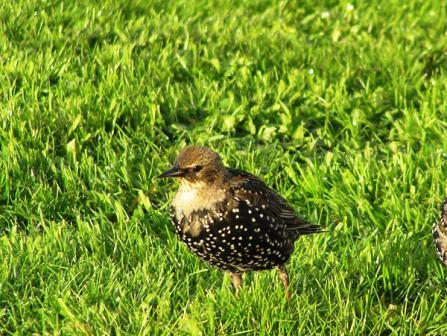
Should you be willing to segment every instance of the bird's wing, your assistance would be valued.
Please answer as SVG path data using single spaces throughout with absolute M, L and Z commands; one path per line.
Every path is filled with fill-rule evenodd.
M 308 222 L 297 216 L 294 210 L 287 202 L 284 198 L 277 194 L 274 190 L 270 188 L 261 180 L 255 176 L 244 171 L 233 169 L 228 169 L 231 176 L 230 179 L 230 184 L 234 193 L 237 198 L 242 199 L 249 200 L 251 204 L 256 207 L 262 208 L 266 211 L 271 212 L 275 217 L 280 218 L 285 225 L 285 230 L 295 231 L 301 234 L 308 234 L 320 232 L 322 231 L 319 225 Z

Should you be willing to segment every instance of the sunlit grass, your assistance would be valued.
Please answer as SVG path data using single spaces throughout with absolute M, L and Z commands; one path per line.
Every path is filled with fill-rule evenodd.
M 361 3 L 252 1 L 236 3 L 199 1 L 5 2 L 0 6 L 0 148 L 0 334 L 159 334 L 364 335 L 447 334 L 446 271 L 436 259 L 430 233 L 446 190 L 447 116 L 446 47 L 447 2 L 413 1 L 377 1 Z M 301 215 L 324 226 L 329 232 L 299 240 L 289 266 L 294 297 L 286 303 L 276 272 L 247 274 L 240 298 L 234 297 L 229 278 L 195 258 L 176 238 L 168 216 L 168 206 L 176 185 L 154 178 L 171 164 L 178 150 L 189 143 L 205 144 L 220 152 L 226 164 L 257 174 L 287 198 Z

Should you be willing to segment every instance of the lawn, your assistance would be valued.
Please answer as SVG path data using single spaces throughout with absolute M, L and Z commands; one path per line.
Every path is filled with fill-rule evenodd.
M 447 335 L 447 271 L 437 259 L 431 237 L 431 225 L 438 219 L 441 202 L 447 192 L 447 2 L 435 0 L 349 2 L 323 1 L 156 1 L 17 1 L 0 3 L 0 335 L 52 334 L 61 335 L 182 335 L 322 335 Z M 156 176 L 170 166 L 179 150 L 190 143 L 208 146 L 219 152 L 226 164 L 257 174 L 288 199 L 300 215 L 323 226 L 327 233 L 299 239 L 288 267 L 294 297 L 287 303 L 275 271 L 246 274 L 240 298 L 235 297 L 229 278 L 196 258 L 177 240 L 167 212 L 177 185 L 172 181 L 156 180 Z

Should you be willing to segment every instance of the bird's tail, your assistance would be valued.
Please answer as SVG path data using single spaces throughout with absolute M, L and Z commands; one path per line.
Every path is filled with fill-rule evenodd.
M 438 258 L 447 266 L 447 197 L 443 203 L 441 209 L 441 217 L 438 223 L 434 224 L 432 232 Z
M 301 219 L 298 219 L 294 224 L 287 227 L 287 231 L 291 231 L 296 233 L 299 235 L 305 235 L 317 233 L 321 233 L 326 232 L 326 231 L 322 229 L 319 225 L 311 223 Z
M 320 226 L 315 224 L 310 223 L 307 225 L 302 227 L 298 230 L 301 235 L 305 235 L 310 234 L 327 232 L 327 231 L 322 229 Z

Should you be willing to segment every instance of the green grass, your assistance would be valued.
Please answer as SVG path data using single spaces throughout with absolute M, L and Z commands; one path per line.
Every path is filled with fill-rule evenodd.
M 0 3 L 0 334 L 90 334 L 317 335 L 436 335 L 447 334 L 447 271 L 438 262 L 431 239 L 431 226 L 438 218 L 447 178 L 447 2 L 435 0 L 344 2 L 330 1 L 252 1 L 233 3 L 226 1 L 136 1 L 74 2 L 20 0 Z M 248 273 L 240 299 L 234 297 L 229 279 L 191 255 L 175 237 L 167 209 L 176 187 L 172 182 L 158 180 L 154 177 L 169 166 L 178 151 L 188 143 L 204 144 L 220 152 L 226 164 L 259 174 L 289 200 L 301 215 L 326 227 L 328 233 L 299 240 L 289 266 L 294 297 L 286 303 L 276 272 Z

